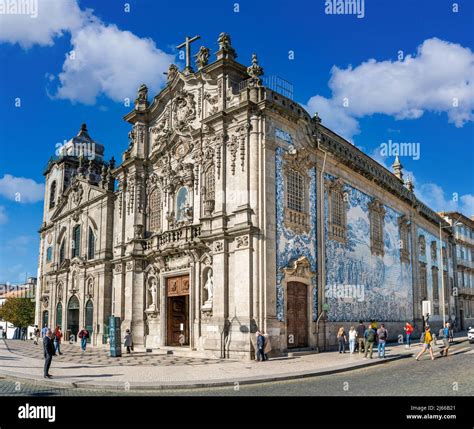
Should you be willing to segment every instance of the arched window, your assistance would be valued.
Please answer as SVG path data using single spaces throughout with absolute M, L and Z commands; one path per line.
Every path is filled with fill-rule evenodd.
M 188 189 L 185 187 L 181 187 L 178 191 L 176 195 L 176 220 L 179 221 L 185 220 L 186 214 L 186 209 L 188 206 Z
M 59 326 L 62 330 L 62 304 L 60 301 L 57 305 L 56 310 L 56 326 Z
M 51 262 L 52 260 L 52 250 L 53 250 L 52 246 L 49 246 L 47 249 L 46 256 L 46 260 L 47 262 Z
M 61 243 L 59 253 L 59 262 L 60 266 L 64 261 L 65 257 L 65 239 L 63 239 L 63 241 Z
M 89 341 L 90 343 L 93 332 L 93 304 L 92 300 L 89 299 L 86 304 L 85 311 L 85 327 L 89 332 L 89 337 L 87 341 L 88 343 Z
M 56 181 L 53 181 L 51 184 L 50 190 L 49 207 L 50 209 L 54 208 L 55 204 L 56 194 L 56 190 L 57 186 Z
M 152 232 L 161 232 L 161 204 L 162 206 L 161 197 L 161 192 L 157 187 L 151 194 L 149 200 L 149 230 Z
M 95 237 L 93 231 L 91 227 L 89 227 L 88 246 L 88 259 L 94 259 L 95 253 Z
M 73 258 L 80 255 L 80 225 L 76 225 L 73 230 L 72 249 L 72 258 Z

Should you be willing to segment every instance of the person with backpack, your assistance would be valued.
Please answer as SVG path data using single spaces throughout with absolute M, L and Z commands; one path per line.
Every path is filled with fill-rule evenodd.
M 375 342 L 376 336 L 376 332 L 373 328 L 371 323 L 369 325 L 364 334 L 365 342 L 365 354 L 364 358 L 366 358 L 370 348 L 370 359 L 374 358 L 373 357 L 373 347 Z
M 422 349 L 416 357 L 416 360 L 419 361 L 419 359 L 428 349 L 430 354 L 431 360 L 435 359 L 433 354 L 432 345 L 433 337 L 430 330 L 430 326 L 426 324 L 425 329 L 425 330 L 420 339 L 422 343 L 423 348 Z
M 61 330 L 59 326 L 57 326 L 54 332 L 54 342 L 55 352 L 60 355 L 62 355 L 62 353 L 60 350 L 60 348 L 62 340 L 63 335 Z
M 404 328 L 406 335 L 406 348 L 410 348 L 411 346 L 411 336 L 414 330 L 413 326 L 408 322 L 407 321 Z
M 345 344 L 347 339 L 344 327 L 341 327 L 338 332 L 337 334 L 338 346 L 339 353 L 345 353 Z
M 83 327 L 82 327 L 78 335 L 78 336 L 81 340 L 81 348 L 84 353 L 86 350 L 87 340 L 89 337 L 89 332 Z
M 364 325 L 362 320 L 360 320 L 356 330 L 357 333 L 358 349 L 360 355 L 363 351 L 365 339 L 364 336 L 366 329 L 365 325 Z
M 384 324 L 381 324 L 380 328 L 377 330 L 378 344 L 377 349 L 379 358 L 385 358 L 385 350 L 386 342 L 388 338 L 388 332 L 385 328 Z
M 442 340 L 444 345 L 444 349 L 440 351 L 441 356 L 448 356 L 448 352 L 450 347 L 450 331 L 451 327 L 449 322 L 446 322 L 445 327 L 440 330 L 439 333 L 439 337 L 443 339 Z

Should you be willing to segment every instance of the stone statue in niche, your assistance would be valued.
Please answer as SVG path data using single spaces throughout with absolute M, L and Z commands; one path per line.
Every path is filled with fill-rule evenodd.
M 153 311 L 157 311 L 157 304 L 156 300 L 158 288 L 157 279 L 154 277 L 150 279 L 149 284 L 148 290 L 149 292 L 149 300 L 150 304 L 148 308 L 148 310 Z
M 212 308 L 213 297 L 214 291 L 214 285 L 213 280 L 212 269 L 207 270 L 207 279 L 204 288 L 207 292 L 207 299 L 205 303 L 204 304 L 204 308 Z

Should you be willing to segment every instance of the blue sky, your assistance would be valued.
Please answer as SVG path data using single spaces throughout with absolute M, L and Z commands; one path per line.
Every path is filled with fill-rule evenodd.
M 325 14 L 325 1 L 155 1 L 149 0 L 129 1 L 129 12 L 124 1 L 39 0 L 38 16 L 0 14 L 0 135 L 1 147 L 0 170 L 0 282 L 17 282 L 29 275 L 36 275 L 39 243 L 38 230 L 42 221 L 42 173 L 57 144 L 76 135 L 82 122 L 86 122 L 91 136 L 106 147 L 106 158 L 120 158 L 127 145 L 128 125 L 120 118 L 131 109 L 123 104 L 127 96 L 133 100 L 139 83 L 146 83 L 154 94 L 164 83 L 164 72 L 171 61 L 180 63 L 176 47 L 187 36 L 201 35 L 201 41 L 194 43 L 194 53 L 202 45 L 210 47 L 213 61 L 219 33 L 224 31 L 230 34 L 240 62 L 248 65 L 254 51 L 267 75 L 278 75 L 294 85 L 294 98 L 312 112 L 319 111 L 324 123 L 346 137 L 380 162 L 390 166 L 394 157 L 385 158 L 379 148 L 387 141 L 418 143 L 420 157 L 402 156 L 401 161 L 415 182 L 417 195 L 436 210 L 462 210 L 468 215 L 474 215 L 473 129 L 474 79 L 473 33 L 474 3 L 470 1 L 365 0 L 365 16 Z M 458 4 L 457 12 L 453 11 L 453 2 Z

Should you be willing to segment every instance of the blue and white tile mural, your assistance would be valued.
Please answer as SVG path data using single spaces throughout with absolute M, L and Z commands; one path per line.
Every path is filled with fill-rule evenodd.
M 326 285 L 325 295 L 329 307 L 328 316 L 330 321 L 374 320 L 389 322 L 401 322 L 413 319 L 412 266 L 408 263 L 402 263 L 400 259 L 400 237 L 398 219 L 401 215 L 388 206 L 384 206 L 386 211 L 384 222 L 384 256 L 373 255 L 371 251 L 369 214 L 368 205 L 373 198 L 346 184 L 344 190 L 348 197 L 347 212 L 347 240 L 345 244 L 328 239 L 328 195 L 325 191 Z M 332 176 L 326 174 L 326 178 L 333 180 Z
M 308 171 L 310 178 L 310 183 L 309 187 L 310 191 L 309 201 L 310 213 L 310 229 L 309 233 L 297 234 L 291 230 L 287 229 L 284 224 L 284 209 L 285 205 L 284 184 L 284 175 L 283 171 L 284 163 L 283 156 L 286 151 L 279 147 L 276 150 L 276 238 L 277 250 L 276 254 L 277 306 L 277 317 L 279 321 L 283 321 L 285 316 L 285 312 L 284 291 L 282 285 L 283 275 L 284 277 L 283 268 L 292 266 L 292 262 L 303 256 L 308 259 L 312 272 L 316 273 L 317 269 L 316 258 L 316 169 L 312 168 Z M 313 291 L 312 289 L 314 307 L 313 308 L 313 320 L 317 319 L 317 277 L 315 274 L 312 279 Z

